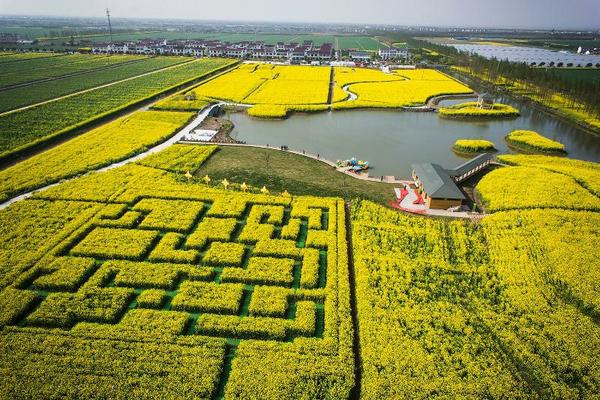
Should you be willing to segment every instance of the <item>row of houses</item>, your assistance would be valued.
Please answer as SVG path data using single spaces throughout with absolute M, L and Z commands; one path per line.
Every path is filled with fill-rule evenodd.
M 296 43 L 285 43 L 281 42 L 273 45 L 266 44 L 262 42 L 254 42 L 246 41 L 234 43 L 216 41 L 194 40 L 177 41 L 157 40 L 143 40 L 134 42 L 96 43 L 92 46 L 92 52 L 96 54 L 112 53 L 158 55 L 174 55 L 220 57 L 251 58 L 259 59 L 261 58 L 272 59 L 276 58 L 296 60 L 330 60 L 336 56 L 331 43 L 327 43 L 317 46 L 311 41 L 306 41 L 302 44 Z
M 378 50 L 378 54 L 379 58 L 383 60 L 406 59 L 408 56 L 408 50 L 405 48 L 383 48 Z M 372 53 L 365 51 L 349 51 L 349 58 L 355 61 L 366 62 L 370 61 L 372 57 Z
M 175 41 L 161 40 L 141 40 L 132 42 L 96 43 L 92 46 L 92 52 L 96 54 L 116 53 L 129 54 L 160 55 L 177 55 L 203 57 L 227 57 L 251 59 L 283 59 L 295 61 L 307 60 L 312 61 L 327 61 L 340 58 L 340 54 L 335 51 L 331 43 L 316 45 L 310 40 L 299 43 L 288 43 L 266 44 L 262 42 L 245 41 L 233 43 L 211 40 L 179 40 Z M 404 48 L 394 48 L 380 48 L 377 54 L 382 60 L 403 59 L 408 58 L 408 51 Z M 352 61 L 368 62 L 374 54 L 366 51 L 350 51 L 349 56 Z

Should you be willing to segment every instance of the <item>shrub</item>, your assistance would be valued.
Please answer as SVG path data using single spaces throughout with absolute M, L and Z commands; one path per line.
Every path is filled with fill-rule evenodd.
M 511 106 L 498 103 L 495 103 L 492 108 L 481 108 L 474 102 L 468 102 L 441 108 L 438 111 L 438 115 L 442 117 L 449 118 L 499 118 L 516 117 L 521 114 L 518 110 Z
M 16 323 L 19 318 L 35 303 L 37 295 L 32 291 L 27 291 L 17 290 L 10 288 L 5 288 L 0 294 L 0 327 L 6 325 Z
M 92 289 L 71 294 L 63 293 L 51 293 L 32 314 L 27 317 L 27 323 L 38 326 L 51 327 L 68 327 L 78 321 L 105 323 L 114 323 L 121 314 L 127 307 L 133 295 L 133 290 L 124 288 L 104 288 L 102 289 Z
M 209 313 L 230 314 L 236 314 L 239 310 L 243 293 L 243 284 L 218 284 L 210 282 L 184 282 L 175 296 L 172 301 L 171 306 L 173 310 L 181 310 L 185 311 Z
M 290 287 L 293 281 L 293 274 L 294 260 L 281 258 L 253 257 L 250 258 L 247 268 L 226 268 L 221 275 L 222 282 L 244 282 L 249 284 L 266 285 L 285 286 Z
M 297 218 L 293 218 L 289 220 L 287 225 L 283 226 L 281 233 L 281 239 L 297 240 L 300 232 L 302 221 Z
M 220 266 L 241 266 L 242 264 L 244 255 L 246 250 L 244 245 L 236 243 L 232 243 L 212 242 L 209 248 L 205 254 L 202 261 L 204 264 Z
M 149 261 L 160 262 L 181 263 L 192 264 L 196 261 L 199 255 L 198 251 L 194 250 L 182 250 L 180 248 L 184 240 L 184 236 L 180 234 L 172 232 L 168 232 L 163 236 L 158 244 L 148 257 Z
M 317 287 L 319 282 L 319 267 L 320 255 L 319 250 L 315 249 L 305 249 L 303 257 L 302 266 L 301 278 L 300 285 L 303 288 L 307 288 L 311 289 Z
M 136 204 L 133 208 L 135 210 L 143 211 L 148 213 L 139 225 L 140 228 L 174 231 L 184 233 L 190 231 L 203 208 L 203 203 L 191 201 L 182 200 L 143 199 Z
M 274 235 L 275 231 L 275 226 L 268 224 L 246 224 L 242 230 L 238 239 L 240 242 L 247 243 L 256 243 L 260 241 L 266 241 L 271 239 Z
M 178 264 L 142 262 L 120 261 L 108 261 L 103 264 L 103 268 L 115 271 L 118 271 L 114 279 L 115 285 L 136 288 L 157 288 L 171 290 L 174 288 L 175 283 L 181 274 Z
M 136 299 L 138 308 L 145 308 L 160 309 L 164 304 L 168 296 L 164 290 L 158 289 L 148 289 L 143 291 Z
M 453 144 L 453 149 L 459 152 L 466 153 L 476 153 L 485 152 L 496 151 L 494 143 L 490 141 L 484 140 L 462 139 L 463 140 L 458 140 Z
M 300 301 L 296 303 L 296 315 L 290 330 L 293 334 L 301 336 L 305 336 L 309 337 L 314 336 L 316 327 L 316 315 L 315 304 L 310 301 Z
M 204 247 L 208 240 L 212 240 L 229 241 L 237 225 L 237 221 L 232 218 L 215 218 L 205 217 L 198 225 L 193 233 L 188 236 L 186 243 L 186 247 L 202 249 Z
M 42 268 L 42 270 L 49 273 L 38 278 L 33 283 L 33 288 L 40 290 L 74 291 L 90 276 L 95 266 L 95 260 L 91 258 L 61 257 L 55 259 L 46 267 Z
M 255 286 L 252 295 L 249 307 L 249 312 L 250 316 L 267 317 L 275 317 L 284 318 L 288 306 L 288 299 L 289 293 L 288 289 L 268 286 Z
M 122 229 L 104 228 L 98 227 L 93 230 L 80 242 L 71 250 L 71 255 L 82 256 L 87 256 L 106 259 L 121 259 L 140 260 L 150 250 L 158 236 L 158 232 L 154 231 L 146 231 L 127 229 Z
M 280 319 L 260 317 L 251 317 L 241 318 L 237 316 L 219 316 L 204 314 L 199 317 L 196 325 L 198 333 L 226 337 L 236 337 L 248 339 L 279 340 L 284 340 L 287 334 L 287 328 L 289 321 Z
M 517 130 L 510 133 L 506 136 L 506 141 L 511 145 L 517 148 L 525 149 L 527 151 L 546 153 L 566 153 L 564 145 L 544 137 L 536 132 L 523 130 Z
M 296 242 L 290 240 L 280 239 L 268 239 L 266 240 L 261 240 L 257 242 L 253 252 L 254 255 L 281 257 L 287 257 L 296 259 L 300 259 L 302 256 L 302 249 L 296 247 Z
M 246 223 L 254 225 L 264 223 L 275 225 L 280 225 L 283 223 L 284 213 L 284 207 L 275 205 L 254 205 L 251 210 L 247 219 Z

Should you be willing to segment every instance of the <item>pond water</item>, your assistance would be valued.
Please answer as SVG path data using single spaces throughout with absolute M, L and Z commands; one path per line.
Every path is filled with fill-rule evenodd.
M 354 158 L 370 161 L 372 168 L 370 173 L 374 176 L 391 175 L 403 178 L 409 177 L 412 163 L 433 162 L 448 168 L 455 167 L 466 160 L 452 153 L 451 147 L 456 140 L 462 138 L 485 139 L 493 141 L 500 153 L 514 153 L 507 146 L 504 137 L 511 131 L 517 129 L 533 130 L 564 144 L 571 158 L 600 162 L 600 138 L 542 112 L 534 109 L 519 101 L 497 95 L 496 101 L 512 105 L 521 111 L 521 116 L 515 119 L 486 121 L 471 121 L 442 119 L 435 113 L 427 112 L 358 110 L 330 112 L 311 114 L 296 114 L 283 121 L 258 120 L 250 118 L 244 113 L 232 113 L 225 116 L 233 122 L 235 127 L 231 134 L 235 138 L 251 144 L 268 145 L 275 147 L 286 145 L 291 149 L 309 152 L 331 160 Z M 442 105 L 470 101 L 462 99 L 443 102 Z

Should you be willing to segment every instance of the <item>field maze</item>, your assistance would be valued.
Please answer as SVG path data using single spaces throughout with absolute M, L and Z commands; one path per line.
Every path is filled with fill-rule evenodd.
M 338 348 L 332 340 L 338 337 L 338 275 L 347 276 L 345 238 L 341 244 L 345 256 L 338 260 L 338 229 L 344 230 L 344 209 L 342 200 L 328 199 L 293 200 L 278 197 L 266 203 L 235 196 L 208 196 L 196 199 L 141 197 L 127 203 L 116 202 L 105 205 L 89 223 L 83 225 L 57 246 L 33 268 L 18 278 L 15 285 L 0 294 L 0 304 L 9 296 L 15 299 L 8 327 L 62 332 L 79 339 L 114 339 L 130 342 L 184 343 L 190 339 L 201 342 L 210 360 L 207 365 L 212 381 L 185 396 L 223 398 L 232 372 L 234 381 L 229 391 L 244 390 L 244 381 L 234 367 L 238 358 L 253 358 L 265 351 L 290 351 L 298 355 L 315 353 L 323 363 L 328 357 L 337 358 Z M 238 357 L 241 343 L 246 345 Z

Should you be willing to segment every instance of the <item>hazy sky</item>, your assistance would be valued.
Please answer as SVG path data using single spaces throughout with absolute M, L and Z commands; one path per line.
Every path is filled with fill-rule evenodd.
M 105 8 L 110 7 L 113 17 L 170 18 L 220 20 L 367 23 L 378 23 L 408 25 L 461 26 L 487 26 L 543 28 L 587 28 L 600 29 L 600 0 L 389 0 L 0 0 L 0 14 L 56 15 L 69 16 L 102 16 Z

